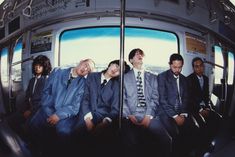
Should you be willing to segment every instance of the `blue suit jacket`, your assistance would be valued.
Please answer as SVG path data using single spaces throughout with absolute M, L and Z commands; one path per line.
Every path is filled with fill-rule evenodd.
M 51 74 L 50 75 L 45 85 L 45 87 L 43 91 L 42 101 L 42 105 L 44 110 L 47 114 L 49 116 L 53 114 L 56 114 L 60 119 L 64 119 L 69 117 L 74 116 L 78 113 L 80 106 L 80 102 L 81 102 L 84 91 L 85 78 L 83 77 L 78 76 L 78 77 L 72 80 L 69 86 L 67 85 L 71 69 L 71 68 L 64 69 L 60 68 L 55 68 Z
M 118 81 L 114 79 L 110 79 L 106 85 L 101 90 L 101 72 L 96 72 L 94 73 L 90 73 L 87 78 L 86 83 L 84 95 L 81 108 L 81 115 L 82 113 L 81 118 L 83 118 L 87 113 L 91 112 L 93 117 L 92 121 L 96 124 L 102 121 L 104 117 L 108 117 L 112 119 L 116 119 L 118 117 L 119 111 L 119 83 Z
M 144 90 L 147 108 L 146 115 L 150 115 L 154 117 L 158 115 L 159 98 L 158 89 L 157 91 L 158 87 L 157 76 L 149 72 L 144 71 Z M 126 117 L 129 115 L 135 115 L 136 108 L 138 101 L 137 92 L 137 88 L 135 75 L 133 70 L 130 70 L 129 72 L 124 75 L 124 97 L 123 112 L 123 116 Z
M 158 85 L 159 95 L 159 101 L 160 105 L 163 110 L 168 116 L 172 117 L 175 115 L 182 113 L 189 113 L 188 111 L 189 100 L 188 85 L 186 77 L 181 74 L 179 75 L 180 93 L 182 104 L 181 103 L 180 113 L 177 113 L 175 110 L 175 106 L 178 95 L 177 94 L 178 89 L 177 88 L 177 84 L 173 74 L 170 69 L 158 75 L 158 79 L 159 87 Z
M 27 110 L 31 110 L 32 113 L 34 113 L 41 107 L 41 103 L 42 93 L 47 77 L 48 76 L 41 76 L 37 81 L 36 85 L 35 86 L 34 92 L 33 94 L 33 89 L 34 83 L 36 78 L 34 77 L 30 79 L 26 92 L 25 101 L 25 107 L 23 108 L 23 112 Z

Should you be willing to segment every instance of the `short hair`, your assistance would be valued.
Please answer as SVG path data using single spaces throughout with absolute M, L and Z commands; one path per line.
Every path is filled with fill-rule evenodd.
M 93 60 L 88 58 L 89 59 L 86 59 L 82 60 L 79 64 L 83 62 L 88 62 L 91 70 L 91 73 L 95 68 L 95 62 Z M 90 64 L 91 63 L 93 64 Z
M 111 64 L 115 64 L 119 65 L 119 60 L 115 60 L 111 61 L 108 65 L 109 68 L 111 65 Z
M 130 62 L 131 58 L 132 60 L 133 58 L 138 51 L 141 55 L 144 55 L 143 49 L 142 51 L 140 48 L 136 48 L 136 49 L 131 50 L 131 53 L 130 51 L 128 58 Z
M 108 65 L 108 67 L 104 70 L 102 71 L 104 74 L 111 65 L 112 64 L 117 64 L 119 67 L 120 60 L 115 60 L 111 61 Z M 125 62 L 127 61 L 124 61 L 124 73 L 126 73 L 130 70 L 130 66 Z
M 36 74 L 34 67 L 37 65 L 39 65 L 43 67 L 43 70 L 42 75 L 48 75 L 50 72 L 52 68 L 50 61 L 50 60 L 47 56 L 43 55 L 41 55 L 37 56 L 33 61 L 32 66 L 32 72 L 35 76 Z
M 199 57 L 195 57 L 194 59 L 193 57 L 192 63 L 192 67 L 194 67 L 194 62 L 198 61 L 202 61 L 200 62 L 204 63 L 202 59 Z
M 184 64 L 184 60 L 182 56 L 179 54 L 175 53 L 170 56 L 169 64 L 172 64 L 174 62 L 172 61 L 179 60 L 177 61 L 182 61 L 183 65 Z

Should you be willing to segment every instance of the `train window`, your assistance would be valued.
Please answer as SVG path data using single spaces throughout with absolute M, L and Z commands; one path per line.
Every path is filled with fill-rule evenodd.
M 22 51 L 22 39 L 19 39 L 15 46 L 13 55 L 12 68 L 12 75 L 11 75 L 13 82 L 18 82 L 22 80 L 21 75 L 22 72 L 21 69 Z
M 221 84 L 221 80 L 223 77 L 223 68 L 221 67 L 224 67 L 224 61 L 221 47 L 217 46 L 213 47 L 215 48 L 215 64 L 219 66 L 215 66 L 215 84 Z
M 61 34 L 60 43 L 60 66 L 70 66 L 77 62 L 81 59 L 86 58 L 91 58 L 96 62 L 97 71 L 99 71 L 106 67 L 109 62 L 114 59 L 118 59 L 120 56 L 120 31 L 119 27 L 98 27 L 94 28 L 88 28 L 72 30 L 65 31 Z M 131 50 L 135 48 L 140 48 L 144 51 L 146 55 L 145 60 L 145 68 L 155 73 L 158 73 L 168 69 L 168 64 L 169 56 L 173 53 L 178 53 L 178 40 L 177 36 L 173 33 L 156 30 L 141 28 L 127 27 L 125 30 L 125 60 L 128 61 L 128 55 Z M 162 59 L 157 59 L 160 55 Z
M 138 47 L 142 49 L 145 53 L 146 56 L 144 61 L 145 65 L 144 65 L 146 70 L 152 71 L 153 73 L 157 74 L 166 70 L 169 68 L 169 63 L 168 65 L 169 58 L 172 53 L 177 53 L 178 51 L 178 40 L 176 35 L 172 33 L 163 31 L 147 29 L 139 28 L 128 28 L 126 29 L 125 48 L 126 55 L 126 60 L 128 59 L 128 55 L 131 50 Z
M 8 70 L 8 50 L 7 48 L 3 48 L 1 51 L 1 79 L 3 87 L 7 87 L 8 85 L 8 73 L 9 75 Z
M 232 85 L 233 84 L 234 76 L 234 54 L 231 52 L 229 52 L 228 55 L 228 84 Z

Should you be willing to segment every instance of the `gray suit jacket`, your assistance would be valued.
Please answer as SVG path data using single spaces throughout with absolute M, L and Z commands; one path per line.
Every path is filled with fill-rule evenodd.
M 190 113 L 188 112 L 189 98 L 188 85 L 186 77 L 181 74 L 179 75 L 180 93 L 181 98 L 182 102 L 180 110 L 180 113 L 177 113 L 175 109 L 176 100 L 178 96 L 177 91 L 178 90 L 177 87 L 176 79 L 174 78 L 173 73 L 169 70 L 166 71 L 158 75 L 159 91 L 159 101 L 160 105 L 163 110 L 168 116 L 172 117 L 175 115 L 182 113 Z
M 157 76 L 149 72 L 144 71 L 144 90 L 147 108 L 146 115 L 150 115 L 154 117 L 155 117 L 158 115 L 158 111 L 159 101 L 158 103 L 159 98 L 158 89 Z M 123 113 L 123 117 L 127 117 L 129 115 L 134 115 L 138 101 L 137 92 L 136 78 L 135 77 L 134 72 L 135 71 L 131 70 L 129 72 L 124 75 L 124 94 Z

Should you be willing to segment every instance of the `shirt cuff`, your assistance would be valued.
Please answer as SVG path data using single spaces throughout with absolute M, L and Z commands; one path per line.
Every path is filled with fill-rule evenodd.
M 145 115 L 151 118 L 149 119 L 153 119 L 153 116 L 151 115 Z
M 179 115 L 173 115 L 175 116 L 171 116 L 174 118 L 175 118 Z
M 182 115 L 186 117 L 189 115 L 186 113 L 182 113 L 179 115 Z
M 107 122 L 111 123 L 112 121 L 112 119 L 108 117 L 106 117 L 103 119 L 103 123 Z
M 203 111 L 203 109 L 202 107 L 199 111 L 199 112 Z
M 91 112 L 87 113 L 84 117 L 84 121 L 85 120 L 89 118 L 91 121 L 93 118 L 92 113 Z

